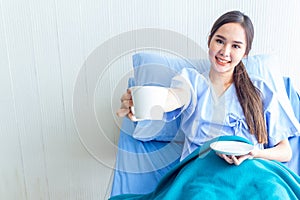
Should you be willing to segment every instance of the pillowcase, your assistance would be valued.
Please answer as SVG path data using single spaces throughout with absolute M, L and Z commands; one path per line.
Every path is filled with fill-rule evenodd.
M 142 52 L 133 55 L 134 79 L 135 85 L 141 86 L 148 85 L 157 85 L 165 87 L 169 87 L 171 84 L 172 78 L 178 74 L 183 68 L 194 68 L 201 73 L 208 71 L 210 67 L 210 63 L 208 59 L 187 59 L 175 57 L 170 57 L 154 53 Z M 291 115 L 291 117 L 296 120 L 290 103 L 286 93 L 283 77 L 280 73 L 277 56 L 271 55 L 256 55 L 248 57 L 242 60 L 251 79 L 252 78 L 256 78 L 263 79 L 269 87 L 271 89 L 277 94 L 280 102 Z M 180 123 L 180 117 L 172 121 L 168 122 L 146 120 L 138 122 L 135 130 L 132 136 L 137 139 L 145 141 L 151 140 L 168 141 L 172 140 L 178 132 Z M 178 112 L 178 109 L 172 112 Z
M 175 57 L 170 57 L 153 53 L 147 53 L 143 52 L 139 53 L 133 55 L 134 77 L 137 85 L 156 85 L 168 87 L 171 85 L 172 78 L 177 75 L 184 68 L 195 68 L 201 73 L 209 69 L 211 63 L 206 59 L 193 60 Z

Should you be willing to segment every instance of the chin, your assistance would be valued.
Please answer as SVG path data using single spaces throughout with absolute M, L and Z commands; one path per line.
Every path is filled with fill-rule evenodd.
M 223 73 L 231 71 L 233 71 L 231 66 L 220 66 L 216 64 L 214 64 L 213 69 L 215 71 L 219 73 Z

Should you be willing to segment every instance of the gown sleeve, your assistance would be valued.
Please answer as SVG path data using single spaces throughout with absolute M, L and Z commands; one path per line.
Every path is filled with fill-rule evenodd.
M 195 111 L 197 104 L 198 98 L 201 94 L 201 90 L 205 90 L 208 89 L 208 83 L 206 78 L 196 70 L 192 68 L 184 68 L 179 75 L 175 76 L 172 80 L 171 84 L 171 88 L 178 88 L 187 91 L 189 98 L 189 99 L 186 104 L 172 112 L 165 113 L 165 121 L 170 121 L 179 117 L 184 111 L 187 118 Z M 201 85 L 201 87 L 198 86 Z

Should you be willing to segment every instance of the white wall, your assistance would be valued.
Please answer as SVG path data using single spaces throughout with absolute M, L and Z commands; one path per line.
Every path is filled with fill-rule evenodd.
M 80 74 L 85 72 L 84 64 L 90 57 L 93 52 L 111 38 L 136 29 L 147 28 L 168 29 L 182 34 L 195 41 L 206 51 L 206 42 L 208 33 L 215 19 L 226 11 L 236 9 L 243 11 L 252 18 L 256 31 L 252 54 L 265 53 L 274 53 L 279 55 L 282 74 L 292 77 L 297 88 L 300 89 L 299 38 L 300 1 L 296 0 L 285 1 L 273 0 L 229 0 L 225 1 L 211 0 L 164 0 L 129 0 L 125 1 L 117 0 L 89 0 L 85 1 L 75 0 L 26 0 L 0 0 L 0 11 L 0 144 L 0 199 L 17 200 L 51 199 L 55 200 L 80 199 L 104 199 L 108 197 L 116 148 L 120 120 L 113 115 L 118 104 L 120 92 L 126 88 L 126 76 L 130 71 L 130 53 L 123 53 L 108 66 L 98 66 L 105 71 L 97 79 L 96 91 L 90 91 L 88 86 L 82 98 L 93 97 L 95 102 L 93 109 L 99 129 L 87 128 L 86 132 L 81 129 L 74 113 L 73 101 L 80 96 L 73 96 Z M 91 119 L 79 117 L 80 123 L 89 125 Z M 117 51 L 124 42 L 115 42 L 115 47 L 109 49 Z M 90 106 L 83 103 L 82 110 Z M 90 84 L 88 77 L 84 87 Z M 93 101 L 82 101 L 88 104 Z

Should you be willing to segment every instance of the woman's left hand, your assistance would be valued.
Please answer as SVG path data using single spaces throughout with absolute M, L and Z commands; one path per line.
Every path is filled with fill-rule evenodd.
M 250 154 L 248 154 L 240 156 L 229 155 L 221 154 L 217 154 L 222 158 L 226 161 L 226 162 L 230 164 L 234 164 L 238 166 L 239 165 L 244 161 L 247 159 L 251 159 L 254 157 Z

